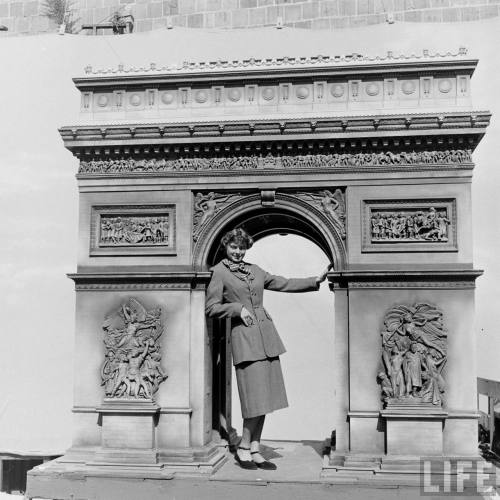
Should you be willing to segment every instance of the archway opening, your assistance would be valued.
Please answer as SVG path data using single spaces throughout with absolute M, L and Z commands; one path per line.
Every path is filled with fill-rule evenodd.
M 325 254 L 332 258 L 330 249 L 327 241 L 323 233 L 312 223 L 305 218 L 288 210 L 273 207 L 273 208 L 264 207 L 253 210 L 251 214 L 244 213 L 233 219 L 220 230 L 213 244 L 208 253 L 207 264 L 211 266 L 220 261 L 224 256 L 223 251 L 219 244 L 221 236 L 227 231 L 236 227 L 242 227 L 253 237 L 256 242 L 262 238 L 275 234 L 288 234 L 301 236 L 313 242 L 322 249 Z
M 330 383 L 333 378 L 334 318 L 334 296 L 324 283 L 319 292 L 296 294 L 265 292 L 264 305 L 270 312 L 288 351 L 281 358 L 289 402 L 289 408 L 269 414 L 264 428 L 263 439 L 294 441 L 312 440 L 319 442 L 330 436 L 333 429 L 331 416 L 334 412 L 334 396 Z M 334 259 L 335 249 L 331 249 L 332 238 L 325 234 L 325 230 L 303 215 L 281 207 L 255 207 L 251 210 L 238 215 L 219 227 L 206 254 L 205 264 L 209 266 L 216 264 L 225 256 L 219 245 L 221 236 L 227 231 L 236 227 L 242 227 L 256 240 L 253 248 L 248 251 L 245 260 L 257 264 L 268 272 L 289 277 L 315 276 Z M 209 322 L 213 352 L 213 428 L 216 434 L 233 444 L 241 432 L 241 417 L 239 399 L 232 365 L 230 339 L 230 321 L 215 320 Z
M 318 292 L 294 294 L 264 291 L 264 302 L 288 351 L 280 357 L 290 407 L 268 414 L 263 433 L 263 439 L 296 441 L 303 440 L 319 441 L 330 436 L 332 431 L 331 416 L 334 412 L 334 396 L 330 386 L 334 375 L 333 359 L 334 339 L 334 295 L 329 289 L 324 282 Z M 290 277 L 316 276 L 328 265 L 329 260 L 323 251 L 315 244 L 303 237 L 291 234 L 286 235 L 274 234 L 261 239 L 248 251 L 245 260 L 256 264 L 270 273 Z M 232 423 L 240 434 L 242 420 L 234 370 L 232 374 Z

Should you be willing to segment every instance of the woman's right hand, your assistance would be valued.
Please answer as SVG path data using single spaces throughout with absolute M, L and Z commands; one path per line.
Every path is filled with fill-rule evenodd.
M 245 326 L 249 326 L 253 324 L 254 323 L 254 319 L 251 313 L 243 306 L 241 311 L 240 316 L 245 325 Z

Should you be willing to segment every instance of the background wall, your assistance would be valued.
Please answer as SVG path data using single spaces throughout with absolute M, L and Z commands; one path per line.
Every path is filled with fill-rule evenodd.
M 3 220 L 0 249 L 0 287 L 2 327 L 0 358 L 0 450 L 13 449 L 62 452 L 69 444 L 71 436 L 73 393 L 74 297 L 73 284 L 64 274 L 76 270 L 77 222 L 78 197 L 75 177 L 78 162 L 63 145 L 56 128 L 77 122 L 81 99 L 70 78 L 81 75 L 87 63 L 97 67 L 115 67 L 121 62 L 128 66 L 140 67 L 152 61 L 162 65 L 189 61 L 291 56 L 336 55 L 355 52 L 374 55 L 388 52 L 421 53 L 422 49 L 457 52 L 459 46 L 468 46 L 470 55 L 480 60 L 472 81 L 472 93 L 475 110 L 490 109 L 493 113 L 491 125 L 473 156 L 476 165 L 472 187 L 473 195 L 474 267 L 485 270 L 485 275 L 477 280 L 475 337 L 477 344 L 478 376 L 500 380 L 498 309 L 498 284 L 500 280 L 500 245 L 498 191 L 500 172 L 498 165 L 500 62 L 497 51 L 500 44 L 500 18 L 461 24 L 443 24 L 438 31 L 433 23 L 408 23 L 382 24 L 341 31 L 261 28 L 242 30 L 204 30 L 181 28 L 128 35 L 98 37 L 45 35 L 3 38 L 0 42 L 0 64 L 2 68 L 0 130 L 0 211 Z M 287 310 L 269 305 L 289 350 L 284 361 L 291 368 L 293 343 L 287 332 Z M 262 262 L 271 272 L 301 275 L 295 257 L 284 269 Z M 314 392 L 328 395 L 329 380 L 317 375 L 314 379 Z M 293 383 L 288 376 L 287 382 L 295 412 L 302 406 L 293 395 Z
M 168 18 L 173 26 L 196 28 L 239 28 L 273 26 L 280 17 L 285 26 L 301 28 L 318 28 L 337 29 L 383 23 L 387 21 L 424 22 L 451 22 L 470 21 L 499 16 L 500 0 L 69 0 L 78 25 L 106 22 L 113 13 L 127 6 L 135 19 L 135 31 L 146 31 L 166 27 Z M 0 23 L 8 27 L 11 33 L 25 34 L 55 31 L 57 26 L 41 15 L 45 0 L 0 0 Z

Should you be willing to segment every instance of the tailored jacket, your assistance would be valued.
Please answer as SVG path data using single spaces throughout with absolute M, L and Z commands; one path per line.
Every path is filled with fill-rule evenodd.
M 269 274 L 256 265 L 248 264 L 253 280 L 248 277 L 241 278 L 221 262 L 212 268 L 213 274 L 207 290 L 206 309 L 206 314 L 211 317 L 224 318 L 231 318 L 232 323 L 231 332 L 231 340 L 233 360 L 234 365 L 248 361 L 254 361 L 282 355 L 286 350 L 276 330 L 271 317 L 262 305 L 264 289 L 293 293 L 319 290 L 319 285 L 316 281 L 316 277 L 287 279 L 283 277 Z M 252 325 L 246 326 L 240 316 L 243 306 L 255 317 Z

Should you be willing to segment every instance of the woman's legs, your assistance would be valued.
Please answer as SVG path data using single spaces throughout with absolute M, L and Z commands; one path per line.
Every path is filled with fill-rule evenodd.
M 251 460 L 250 450 L 251 444 L 255 439 L 257 435 L 260 442 L 260 436 L 262 432 L 262 428 L 265 416 L 256 416 L 258 417 L 244 418 L 243 423 L 242 438 L 239 445 L 238 453 L 239 457 L 243 460 Z M 262 425 L 260 422 L 262 419 Z
M 252 460 L 257 463 L 261 463 L 265 461 L 265 460 L 260 453 L 260 444 L 261 436 L 265 420 L 265 415 L 257 417 L 259 419 L 254 433 L 251 437 L 250 449 L 251 453 Z

